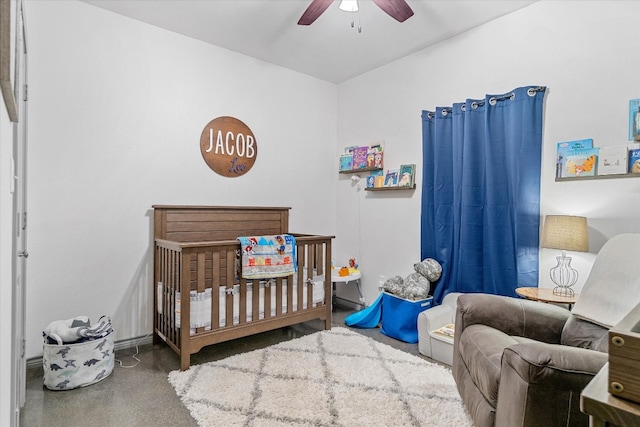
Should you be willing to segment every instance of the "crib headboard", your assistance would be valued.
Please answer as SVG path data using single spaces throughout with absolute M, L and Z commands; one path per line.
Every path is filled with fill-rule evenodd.
M 272 235 L 288 233 L 289 207 L 258 207 L 222 206 L 171 205 L 153 205 L 154 211 L 154 238 L 182 242 L 202 242 L 211 241 L 234 240 L 239 236 L 266 235 Z

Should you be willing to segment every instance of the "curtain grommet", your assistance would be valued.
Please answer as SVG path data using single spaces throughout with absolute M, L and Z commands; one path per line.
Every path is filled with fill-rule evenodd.
M 446 116 L 448 115 L 448 111 L 445 109 L 443 109 L 442 112 L 442 116 Z
M 489 104 L 492 106 L 496 105 L 497 101 L 495 97 L 493 97 L 489 99 Z
M 536 93 L 536 90 L 533 88 L 529 88 L 531 89 L 528 89 L 527 93 L 530 97 L 534 97 Z
M 471 104 L 471 108 L 475 110 L 476 109 L 478 108 L 478 103 L 476 102 L 472 102 Z

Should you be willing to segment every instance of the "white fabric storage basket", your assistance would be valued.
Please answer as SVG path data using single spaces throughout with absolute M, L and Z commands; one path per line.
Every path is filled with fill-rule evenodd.
M 114 365 L 114 351 L 113 330 L 105 336 L 97 339 L 92 339 L 79 343 L 61 345 L 44 343 L 43 355 L 44 385 L 50 390 L 66 390 L 90 385 L 98 382 L 108 377 L 112 372 Z

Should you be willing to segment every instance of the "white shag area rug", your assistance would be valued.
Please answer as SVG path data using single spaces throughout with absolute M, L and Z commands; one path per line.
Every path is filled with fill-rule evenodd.
M 172 371 L 168 379 L 187 408 L 200 426 L 346 426 L 409 426 L 456 427 L 473 426 L 460 398 L 450 370 L 394 348 L 342 327 L 335 327 L 328 331 L 323 331 L 261 349 L 237 355 L 218 361 L 193 366 L 187 371 Z

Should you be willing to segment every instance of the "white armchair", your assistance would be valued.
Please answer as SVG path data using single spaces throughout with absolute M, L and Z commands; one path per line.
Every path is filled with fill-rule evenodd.
M 418 336 L 419 352 L 423 355 L 428 357 L 450 365 L 453 353 L 453 349 L 452 345 L 446 347 L 444 356 L 441 351 L 434 351 L 433 346 L 442 346 L 442 342 L 434 342 L 438 339 L 432 337 L 430 333 L 435 330 L 449 323 L 454 323 L 457 303 L 457 298 L 462 293 L 453 292 L 446 295 L 445 296 L 441 305 L 428 309 L 420 313 L 418 317 Z

